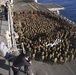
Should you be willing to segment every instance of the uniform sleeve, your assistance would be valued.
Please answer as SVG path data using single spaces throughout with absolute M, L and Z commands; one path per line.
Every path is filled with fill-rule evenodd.
M 29 64 L 25 59 L 26 58 L 22 58 L 23 61 L 25 66 L 30 66 L 30 62 Z

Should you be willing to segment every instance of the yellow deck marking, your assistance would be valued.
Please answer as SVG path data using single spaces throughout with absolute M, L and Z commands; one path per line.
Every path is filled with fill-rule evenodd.
M 37 8 L 30 3 L 27 4 L 36 11 L 37 11 Z

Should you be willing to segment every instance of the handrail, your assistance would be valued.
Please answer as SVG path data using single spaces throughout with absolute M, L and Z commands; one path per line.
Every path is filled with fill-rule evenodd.
M 8 25 L 10 34 L 11 40 L 10 38 L 11 43 L 10 41 L 11 46 L 9 48 L 11 49 L 13 47 L 17 47 L 17 46 L 14 34 L 16 34 L 14 32 L 13 21 L 13 17 L 12 19 L 13 15 L 13 12 L 11 8 L 11 2 L 9 2 L 8 5 Z M 26 54 L 25 47 L 24 49 L 24 45 L 25 44 L 21 43 L 22 49 L 24 53 L 25 54 Z
M 70 23 L 74 25 L 76 28 L 76 23 L 69 19 L 64 16 L 60 15 L 60 17 L 66 20 Z
M 8 23 L 9 31 L 11 36 L 9 37 L 11 37 L 10 42 L 11 40 L 10 44 L 10 48 L 16 46 L 16 40 L 15 42 L 14 31 L 13 24 L 13 20 L 12 16 L 13 18 L 13 13 L 10 5 L 11 3 L 9 0 L 7 6 L 8 4 Z

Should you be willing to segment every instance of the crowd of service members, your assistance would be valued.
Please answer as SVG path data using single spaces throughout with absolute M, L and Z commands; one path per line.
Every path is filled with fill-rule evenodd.
M 51 12 L 50 13 L 46 12 L 38 11 L 29 11 L 23 10 L 25 11 L 18 11 L 14 12 L 14 16 L 13 18 L 14 22 L 14 26 L 15 30 L 18 34 L 19 35 L 19 39 L 17 39 L 17 43 L 19 43 L 23 42 L 25 47 L 26 51 L 30 51 L 32 54 L 32 59 L 40 60 L 41 61 L 45 61 L 57 63 L 63 63 L 67 61 L 69 61 L 73 59 L 75 59 L 76 55 L 76 32 L 74 31 L 75 29 L 75 27 L 65 20 Z M 52 43 L 57 39 L 61 39 L 61 42 L 58 44 L 52 47 L 50 46 L 46 46 L 46 44 Z

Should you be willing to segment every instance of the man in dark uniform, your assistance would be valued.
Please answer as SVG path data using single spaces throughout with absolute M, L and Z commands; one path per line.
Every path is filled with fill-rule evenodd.
M 31 54 L 30 52 L 26 53 L 26 55 L 25 56 L 22 52 L 14 61 L 12 67 L 12 69 L 14 73 L 14 75 L 19 75 L 19 71 L 21 67 L 21 66 L 25 66 L 27 75 L 29 75 L 27 71 L 28 71 L 28 68 L 31 64 L 31 62 L 29 58 L 30 58 Z
M 8 7 L 6 6 L 4 6 L 4 11 L 5 19 L 8 20 Z

